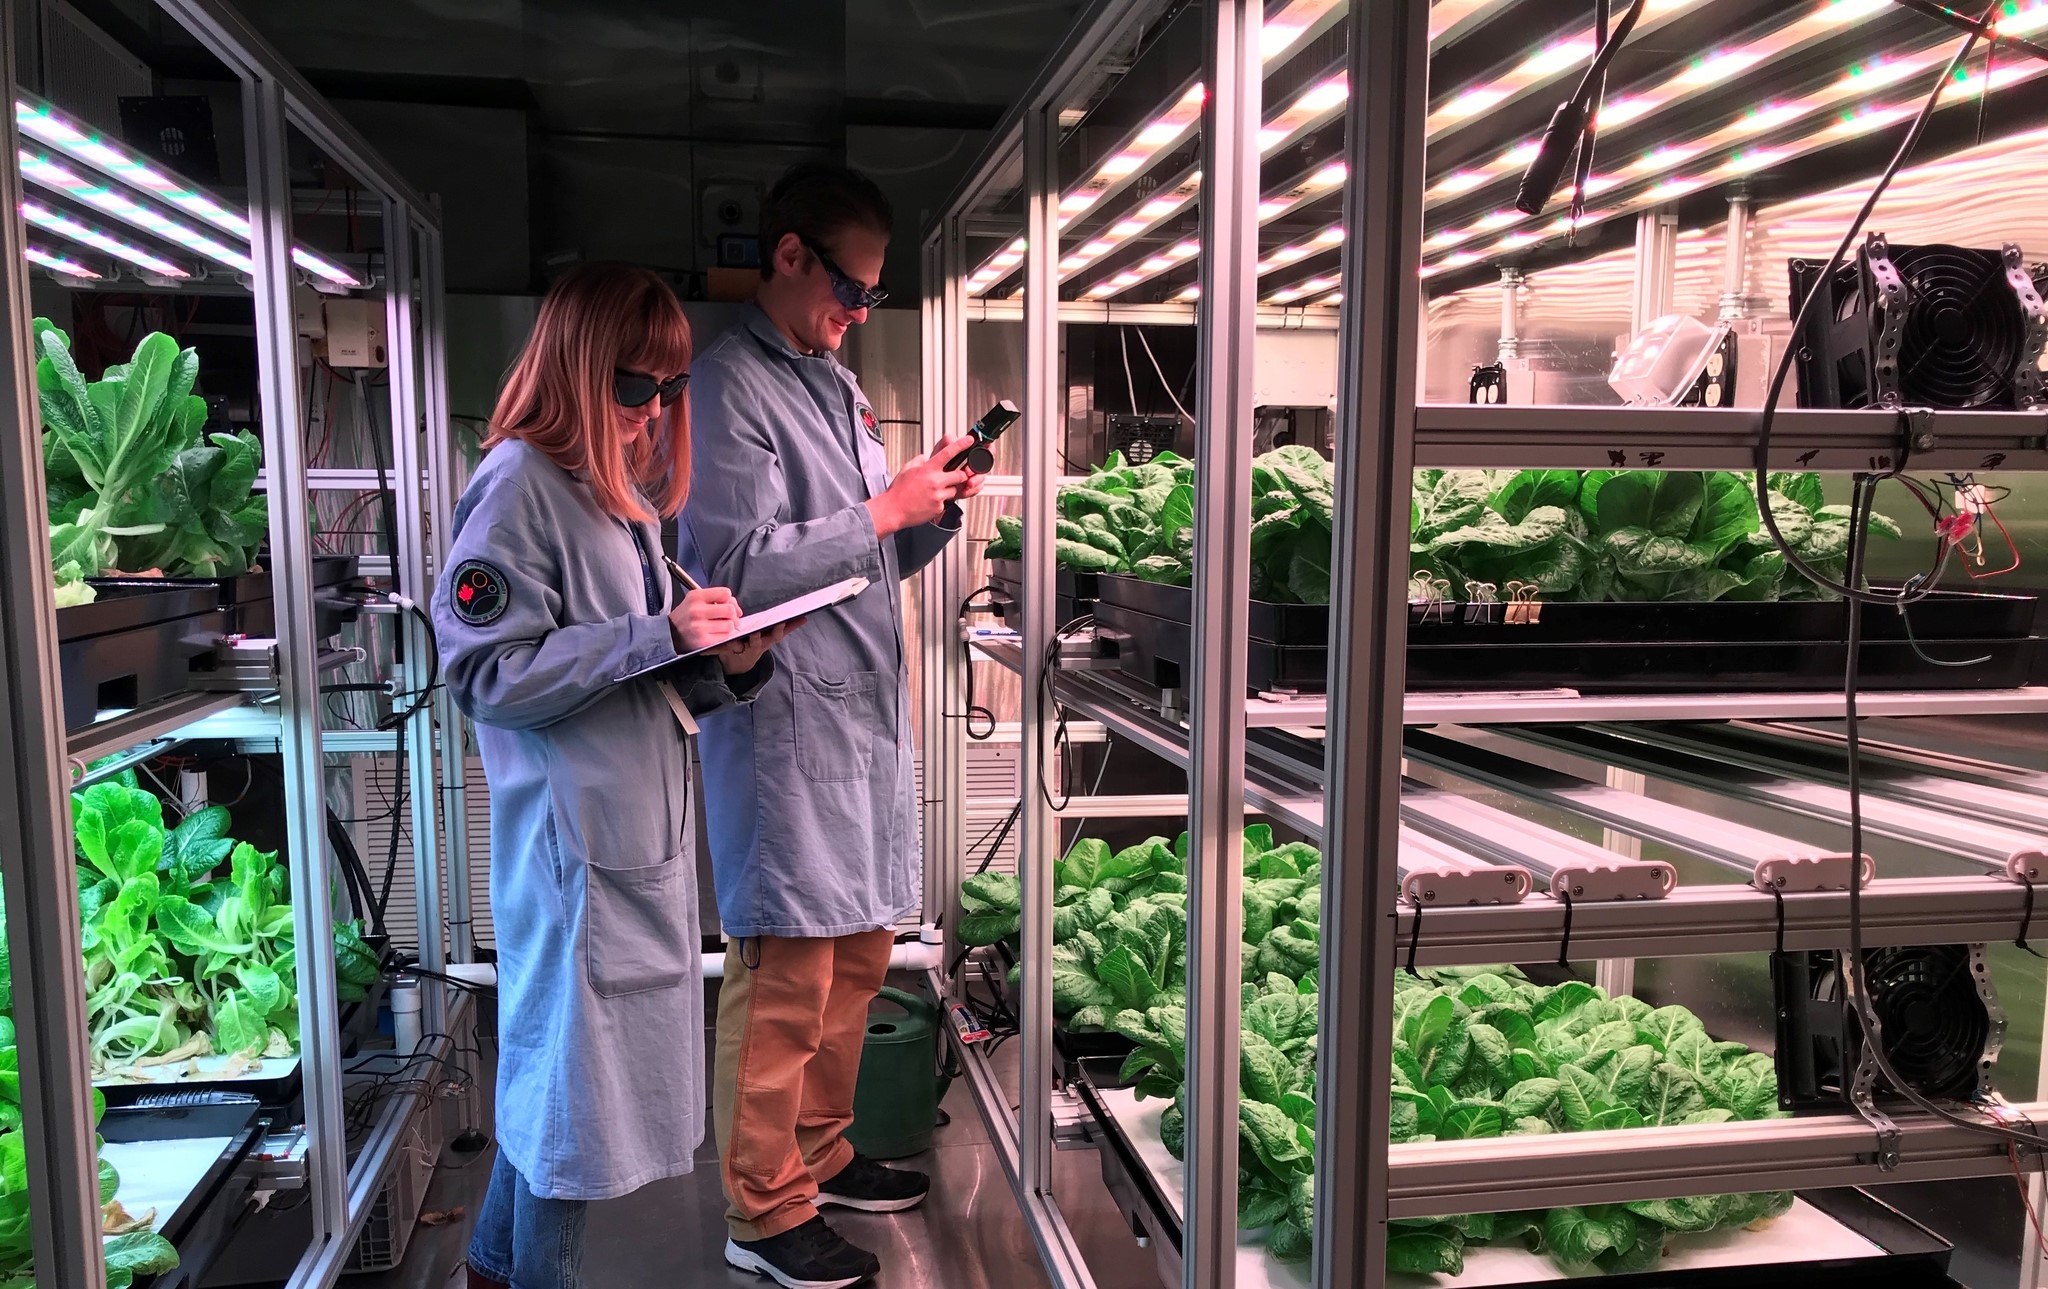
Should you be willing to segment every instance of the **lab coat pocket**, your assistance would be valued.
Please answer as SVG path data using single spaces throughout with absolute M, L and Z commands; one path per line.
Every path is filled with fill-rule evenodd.
M 687 850 L 658 865 L 621 869 L 587 865 L 583 932 L 587 972 L 592 990 L 600 997 L 612 998 L 675 987 L 687 977 L 690 954 L 698 953 L 696 921 L 687 907 Z
M 797 765 L 806 778 L 821 783 L 866 780 L 871 770 L 875 732 L 877 672 L 855 672 L 839 680 L 798 673 L 792 673 L 793 726 Z

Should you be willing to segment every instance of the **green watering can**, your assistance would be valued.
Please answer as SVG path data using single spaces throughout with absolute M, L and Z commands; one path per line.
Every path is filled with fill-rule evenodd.
M 942 1099 L 950 1087 L 951 1077 L 940 1072 L 942 1012 L 931 1000 L 885 985 L 871 1009 L 855 1093 L 854 1121 L 845 1136 L 860 1154 L 879 1160 L 901 1159 L 930 1149 Z

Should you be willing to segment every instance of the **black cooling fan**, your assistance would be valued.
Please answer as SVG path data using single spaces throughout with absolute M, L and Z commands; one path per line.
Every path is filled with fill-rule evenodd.
M 1989 1091 L 1989 1079 L 2005 1023 L 1991 993 L 1981 946 L 1950 945 L 1867 950 L 1863 955 L 1865 988 L 1878 1022 L 1885 1056 L 1903 1084 L 1929 1098 L 1964 1101 Z M 1778 1067 L 1780 1104 L 1789 1110 L 1838 1107 L 1863 1055 L 1864 1031 L 1844 993 L 1839 952 L 1780 954 L 1772 960 L 1778 1007 Z M 1880 1076 L 1874 1090 L 1879 1097 L 1899 1095 L 1899 1089 Z
M 1881 234 L 1872 234 L 1854 263 L 1836 266 L 1798 339 L 1799 406 L 1812 408 L 1917 407 L 1940 409 L 2020 410 L 2044 405 L 2042 355 L 2048 329 L 2042 298 L 2016 244 L 1997 251 L 1940 245 L 1890 247 Z M 1789 264 L 1794 313 L 1820 275 L 1819 266 L 1796 259 Z

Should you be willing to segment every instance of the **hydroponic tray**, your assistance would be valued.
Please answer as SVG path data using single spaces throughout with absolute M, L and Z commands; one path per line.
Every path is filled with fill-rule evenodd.
M 1249 602 L 1248 639 L 1280 645 L 1326 648 L 1329 637 L 1329 609 L 1328 605 L 1282 604 L 1253 599 Z M 1184 624 L 1192 621 L 1193 603 L 1192 588 L 1175 586 L 1120 574 L 1106 574 L 1099 577 L 1100 600 L 1158 618 Z
M 210 1238 L 200 1230 L 230 1216 L 217 1201 L 261 1135 L 267 1121 L 260 1118 L 260 1108 L 252 1099 L 202 1095 L 175 1098 L 188 1104 L 110 1109 L 99 1126 L 106 1143 L 101 1155 L 115 1167 L 121 1181 L 115 1199 L 134 1217 L 155 1211 L 152 1228 L 179 1248 L 182 1262 L 178 1270 L 137 1284 L 197 1284 L 218 1250 L 218 1231 Z
M 1798 1198 L 1790 1211 L 1763 1230 L 1674 1237 L 1656 1271 L 1633 1275 L 1572 1274 L 1519 1246 L 1467 1248 L 1464 1274 L 1457 1276 L 1390 1275 L 1386 1283 L 1398 1289 L 1518 1289 L 1580 1278 L 1593 1279 L 1616 1289 L 1931 1289 L 1955 1285 L 1946 1274 L 1948 1247 L 1933 1235 L 1860 1191 L 1829 1191 Z M 1164 1230 L 1158 1234 L 1177 1249 L 1185 1195 L 1184 1166 L 1166 1150 L 1158 1127 L 1167 1101 L 1137 1099 L 1134 1092 L 1094 1081 L 1100 1067 L 1091 1063 L 1083 1069 L 1082 1096 L 1105 1135 L 1105 1167 L 1122 1166 Z M 1239 1233 L 1236 1283 L 1246 1289 L 1309 1289 L 1309 1266 L 1283 1263 L 1269 1255 L 1256 1235 Z
M 228 632 L 255 637 L 273 637 L 276 631 L 272 573 L 257 571 L 218 579 L 181 578 L 168 580 L 170 585 L 213 588 L 219 606 L 228 612 Z M 337 597 L 317 592 L 351 582 L 357 577 L 358 557 L 351 555 L 315 556 L 312 566 L 312 584 L 315 589 L 316 632 L 323 638 L 334 634 L 355 615 L 352 604 Z M 259 564 L 267 563 L 267 554 L 259 556 Z
M 227 631 L 228 618 L 214 586 L 170 583 L 158 578 L 94 582 L 95 602 L 58 609 L 59 662 L 66 728 L 74 729 L 90 724 L 102 710 L 136 708 L 186 691 L 195 662 L 211 657 L 218 639 Z
M 1586 694 L 1815 691 L 1839 687 L 1847 656 L 1839 604 L 1547 604 L 1534 624 L 1503 622 L 1503 605 L 1445 606 L 1426 621 L 1410 622 L 1406 684 L 1411 691 L 1572 690 Z M 1861 651 L 1862 687 L 1872 690 L 1963 690 L 2015 688 L 2028 683 L 2040 642 L 2026 633 L 2032 602 L 2021 597 L 1958 597 L 1915 609 L 1910 639 L 1895 612 L 1866 611 L 1867 637 Z M 1178 688 L 1192 654 L 1189 625 L 1119 605 L 1111 592 L 1096 606 L 1096 619 L 1127 675 L 1161 688 Z M 1271 643 L 1254 635 L 1248 639 L 1248 684 L 1253 690 L 1321 692 L 1327 684 L 1327 645 Z M 1742 630 L 1712 631 L 1717 618 Z M 1833 631 L 1815 631 L 1816 622 L 1832 619 Z

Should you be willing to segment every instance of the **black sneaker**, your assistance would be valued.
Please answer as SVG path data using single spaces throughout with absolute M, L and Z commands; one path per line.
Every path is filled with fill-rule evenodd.
M 843 1170 L 821 1186 L 816 1202 L 819 1207 L 836 1206 L 868 1212 L 888 1213 L 914 1209 L 923 1203 L 930 1189 L 930 1180 L 926 1174 L 909 1170 L 890 1169 L 856 1153 Z
M 842 1239 L 822 1218 L 815 1217 L 799 1227 L 761 1241 L 743 1241 L 729 1238 L 725 1248 L 725 1260 L 734 1268 L 764 1276 L 787 1289 L 848 1289 L 880 1273 L 880 1259 Z

